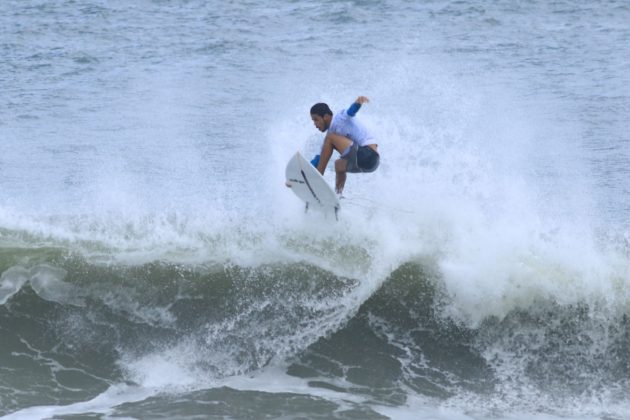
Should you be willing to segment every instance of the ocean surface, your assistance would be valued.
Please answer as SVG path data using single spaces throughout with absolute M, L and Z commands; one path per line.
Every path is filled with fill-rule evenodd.
M 364 0 L 347 1 L 3 0 L 0 4 L 0 414 L 3 419 L 354 419 L 525 420 L 630 418 L 630 2 L 609 0 L 444 1 Z M 313 211 L 305 213 L 302 203 L 283 185 L 286 162 L 297 150 L 309 157 L 316 154 L 323 138 L 308 116 L 310 105 L 324 100 L 336 111 L 348 107 L 359 94 L 371 98 L 357 115 L 377 136 L 382 165 L 374 174 L 349 174 L 339 219 Z M 334 183 L 332 162 L 324 177 Z

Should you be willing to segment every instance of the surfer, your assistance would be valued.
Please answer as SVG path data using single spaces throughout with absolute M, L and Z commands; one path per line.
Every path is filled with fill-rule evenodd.
M 370 100 L 364 96 L 359 96 L 349 108 L 341 111 L 334 115 L 326 103 L 316 103 L 310 110 L 311 118 L 316 128 L 323 132 L 327 131 L 320 154 L 316 155 L 311 162 L 323 176 L 334 149 L 341 155 L 335 162 L 336 180 L 335 188 L 337 193 L 341 194 L 345 184 L 347 172 L 353 173 L 372 172 L 376 170 L 379 165 L 380 159 L 374 139 L 366 127 L 354 118 L 361 106 Z

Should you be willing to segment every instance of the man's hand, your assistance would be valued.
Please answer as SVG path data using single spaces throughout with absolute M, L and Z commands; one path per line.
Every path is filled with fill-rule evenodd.
M 369 99 L 367 97 L 363 96 L 359 96 L 356 100 L 355 102 L 362 105 L 362 104 L 370 102 L 369 101 Z

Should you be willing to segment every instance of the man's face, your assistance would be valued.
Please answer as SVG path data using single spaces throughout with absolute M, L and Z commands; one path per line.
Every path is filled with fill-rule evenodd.
M 331 117 L 330 115 L 326 115 L 323 117 L 320 116 L 315 114 L 311 114 L 311 117 L 313 121 L 316 128 L 322 132 L 324 132 L 328 129 L 330 125 Z

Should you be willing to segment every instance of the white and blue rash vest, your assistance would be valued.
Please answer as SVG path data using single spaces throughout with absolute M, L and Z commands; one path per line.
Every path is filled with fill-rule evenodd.
M 354 103 L 347 109 L 342 110 L 335 114 L 329 127 L 328 132 L 349 138 L 352 142 L 357 144 L 361 147 L 375 143 L 374 139 L 365 126 L 359 121 L 353 118 L 360 107 L 359 104 Z

